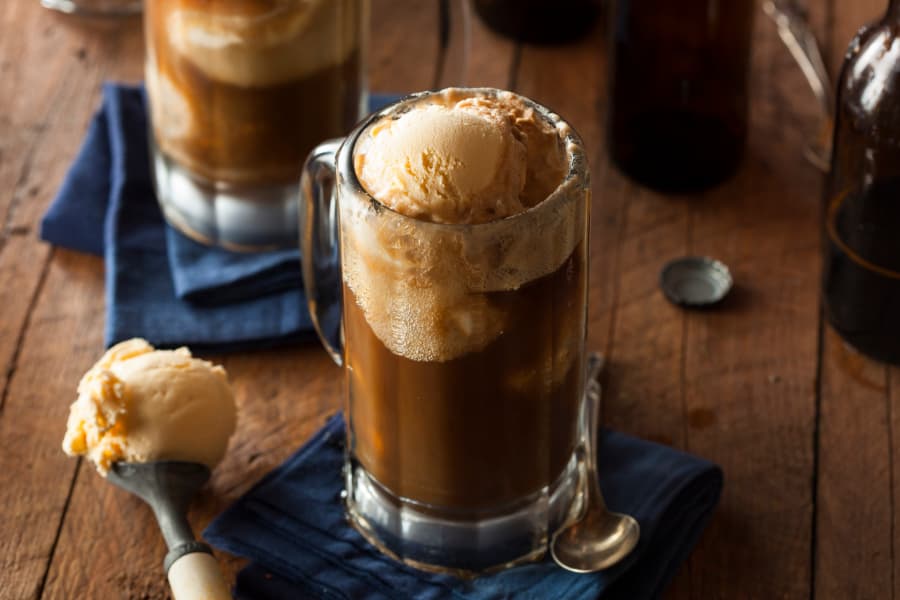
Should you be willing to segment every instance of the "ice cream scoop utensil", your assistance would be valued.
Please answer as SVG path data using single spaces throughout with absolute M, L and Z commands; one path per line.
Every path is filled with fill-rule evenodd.
M 568 570 L 579 573 L 594 572 L 611 567 L 629 554 L 637 544 L 640 534 L 639 526 L 636 520 L 628 515 L 609 511 L 600 488 L 597 475 L 595 454 L 597 450 L 600 401 L 599 377 L 603 367 L 603 358 L 597 354 L 589 356 L 585 398 L 583 403 L 581 424 L 582 438 L 581 448 L 584 454 L 585 472 L 587 478 L 586 495 L 581 517 L 555 533 L 551 542 L 551 555 L 558 565 Z
M 192 498 L 210 476 L 210 469 L 201 463 L 170 461 L 158 461 L 143 463 L 115 462 L 108 473 L 109 481 L 144 500 L 152 509 L 169 550 L 163 562 L 175 600 L 230 600 L 231 594 L 209 546 L 195 539 L 186 517 L 187 508 Z

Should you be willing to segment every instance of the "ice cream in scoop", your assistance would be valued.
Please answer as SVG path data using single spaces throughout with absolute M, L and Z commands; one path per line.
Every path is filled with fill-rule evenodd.
M 78 398 L 71 406 L 62 449 L 69 455 L 86 455 L 104 476 L 114 461 L 143 462 L 161 460 L 176 460 L 202 463 L 212 468 L 222 459 L 236 424 L 236 410 L 234 396 L 224 368 L 193 357 L 188 349 L 156 350 L 143 339 L 132 339 L 113 346 L 82 378 L 78 387 Z

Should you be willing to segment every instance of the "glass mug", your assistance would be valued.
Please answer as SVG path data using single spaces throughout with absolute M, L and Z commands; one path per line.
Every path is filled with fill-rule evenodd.
M 321 141 L 347 132 L 362 117 L 366 105 L 364 37 L 368 0 L 148 0 L 145 7 L 146 83 L 151 125 L 151 148 L 155 189 L 166 219 L 178 229 L 201 242 L 241 250 L 254 250 L 297 245 L 298 181 L 305 156 Z
M 582 467 L 576 453 L 584 381 L 590 193 L 588 167 L 580 139 L 557 115 L 526 99 L 521 99 L 560 133 L 570 169 L 562 182 L 545 200 L 519 214 L 482 224 L 440 224 L 405 216 L 378 202 L 363 189 L 354 170 L 355 145 L 367 128 L 427 101 L 431 91 L 404 99 L 365 120 L 345 139 L 326 142 L 309 155 L 302 178 L 301 237 L 304 281 L 313 322 L 327 350 L 344 371 L 347 394 L 346 510 L 352 524 L 383 552 L 419 568 L 473 573 L 543 557 L 549 537 L 567 518 L 580 497 Z M 458 89 L 463 95 L 502 93 L 495 89 Z

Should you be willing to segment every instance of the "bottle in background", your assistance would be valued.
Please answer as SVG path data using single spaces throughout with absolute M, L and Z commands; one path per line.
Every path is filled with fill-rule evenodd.
M 607 139 L 612 159 L 630 177 L 651 188 L 672 193 L 699 191 L 720 183 L 735 171 L 743 154 L 747 132 L 748 80 L 754 2 L 749 0 L 615 0 L 611 35 L 610 101 Z
M 900 364 L 900 202 L 900 49 L 900 0 L 891 0 L 888 11 L 881 21 L 860 31 L 851 43 L 838 80 L 832 163 L 826 188 L 823 281 L 825 312 L 830 322 L 845 340 L 864 353 L 880 360 Z
M 572 41 L 586 34 L 593 26 L 600 12 L 600 0 L 474 0 L 473 5 L 478 15 L 491 29 L 505 36 L 521 42 L 540 44 L 554 44 Z

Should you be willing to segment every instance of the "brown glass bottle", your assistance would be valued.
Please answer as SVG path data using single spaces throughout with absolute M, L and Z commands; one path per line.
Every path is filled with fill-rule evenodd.
M 522 42 L 540 44 L 554 44 L 572 41 L 586 34 L 593 26 L 600 12 L 600 0 L 473 0 L 475 11 L 490 28 L 503 35 Z
M 651 188 L 672 193 L 699 191 L 723 181 L 735 171 L 742 157 L 747 133 L 748 75 L 754 4 L 751 0 L 618 0 L 613 11 L 611 35 L 610 101 L 607 133 L 612 160 L 630 177 Z
M 844 61 L 838 83 L 832 164 L 826 187 L 824 234 L 823 294 L 826 316 L 841 336 L 859 350 L 879 360 L 900 364 L 900 0 L 892 0 L 888 12 L 881 21 L 861 30 L 853 40 Z

